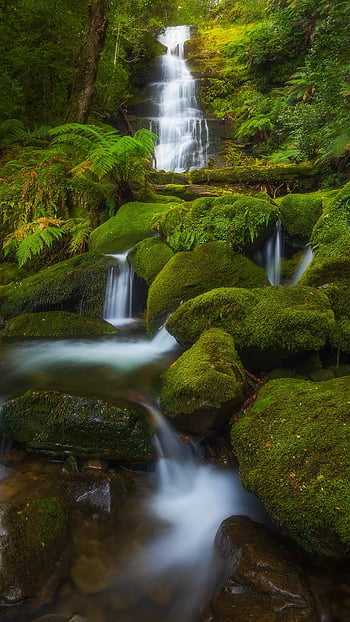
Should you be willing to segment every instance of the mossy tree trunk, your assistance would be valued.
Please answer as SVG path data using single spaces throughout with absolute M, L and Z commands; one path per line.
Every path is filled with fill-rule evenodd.
M 103 49 L 108 25 L 107 12 L 108 5 L 107 0 L 92 0 L 88 7 L 89 17 L 86 33 L 79 56 L 78 65 L 73 86 L 69 105 L 65 121 L 67 122 L 86 123 L 90 113 L 93 99 L 95 92 L 95 82 L 101 53 Z

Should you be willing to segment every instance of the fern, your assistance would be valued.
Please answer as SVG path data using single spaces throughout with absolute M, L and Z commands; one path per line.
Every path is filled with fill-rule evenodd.
M 54 241 L 62 238 L 66 232 L 62 227 L 62 220 L 48 217 L 43 217 L 24 225 L 6 237 L 3 243 L 3 248 L 5 256 L 14 251 L 20 268 L 34 256 L 39 255 L 42 251 L 44 246 L 51 247 Z

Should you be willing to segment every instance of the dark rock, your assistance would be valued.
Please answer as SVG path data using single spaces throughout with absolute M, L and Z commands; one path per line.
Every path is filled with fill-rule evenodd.
M 225 579 L 217 594 L 208 606 L 202 618 L 203 622 L 285 622 L 319 622 L 320 620 L 312 594 L 309 590 L 301 570 L 288 552 L 263 525 L 256 523 L 244 516 L 235 516 L 224 521 L 216 537 L 216 547 L 220 555 L 225 561 Z

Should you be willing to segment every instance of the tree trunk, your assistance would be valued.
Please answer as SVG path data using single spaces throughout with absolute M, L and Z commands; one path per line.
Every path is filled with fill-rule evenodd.
M 95 92 L 95 83 L 100 56 L 104 45 L 108 23 L 106 14 L 107 8 L 107 0 L 92 0 L 88 8 L 89 14 L 89 20 L 85 37 L 79 56 L 78 65 L 73 85 L 69 106 L 66 117 L 65 122 L 86 123 L 90 114 L 92 102 Z

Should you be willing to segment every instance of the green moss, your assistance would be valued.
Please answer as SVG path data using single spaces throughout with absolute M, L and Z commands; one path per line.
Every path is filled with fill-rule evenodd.
M 24 444 L 28 449 L 56 456 L 69 455 L 112 459 L 127 463 L 136 463 L 150 460 L 153 455 L 151 430 L 145 419 L 143 410 L 139 407 L 120 400 L 114 403 L 63 394 L 51 391 L 28 391 L 22 395 L 6 402 L 0 426 L 1 432 Z
M 10 503 L 3 513 L 3 523 L 6 536 L 3 537 L 2 548 L 2 563 L 0 583 L 0 594 L 3 600 L 12 604 L 38 595 L 47 582 L 48 578 L 54 571 L 67 543 L 67 513 L 61 501 L 56 497 L 50 497 L 33 499 L 29 497 Z
M 166 213 L 161 215 L 153 222 L 157 231 L 175 252 L 180 251 L 192 250 L 196 245 L 210 241 L 223 241 L 235 251 L 249 251 L 265 238 L 279 217 L 279 211 L 276 205 L 272 202 L 248 196 L 235 194 L 216 197 L 203 197 L 196 200 L 190 205 L 175 208 Z
M 169 313 L 173 311 L 183 302 L 213 288 L 226 285 L 231 287 L 238 286 L 251 287 L 267 284 L 267 278 L 264 270 L 242 255 L 236 254 L 222 242 L 211 242 L 199 246 L 192 252 L 177 253 L 165 266 L 152 283 L 149 292 L 147 306 L 147 320 L 149 328 L 153 330 L 162 324 Z
M 173 195 L 185 201 L 192 201 L 202 196 L 211 196 L 213 197 L 232 193 L 225 188 L 218 188 L 220 187 L 213 188 L 212 186 L 202 185 L 169 184 L 155 186 L 156 191 L 160 194 L 162 199 L 171 198 L 169 195 Z
M 161 394 L 161 405 L 166 415 L 173 419 L 178 427 L 188 432 L 206 434 L 210 434 L 225 422 L 232 412 L 232 408 L 243 401 L 243 390 L 245 379 L 244 370 L 235 349 L 232 337 L 220 329 L 212 329 L 203 333 L 199 339 L 189 350 L 182 354 L 163 376 L 163 384 Z
M 94 316 L 102 316 L 106 282 L 107 269 L 111 259 L 90 253 L 86 253 L 65 261 L 55 264 L 42 270 L 33 276 L 28 277 L 21 281 L 6 286 L 0 293 L 0 311 L 7 319 L 27 312 L 55 310 L 62 310 Z
M 17 264 L 8 263 L 0 264 L 0 285 L 6 285 L 14 281 L 19 281 L 29 275 L 26 270 L 18 268 Z
M 291 238 L 304 243 L 308 242 L 310 239 L 314 225 L 315 225 L 322 213 L 322 199 L 318 194 L 314 195 L 310 194 L 288 194 L 283 198 L 279 204 L 282 223 L 287 233 Z
M 152 235 L 151 224 L 153 217 L 158 213 L 169 210 L 169 204 L 132 202 L 123 205 L 118 211 L 116 215 L 95 229 L 91 234 L 89 243 L 89 247 L 92 252 L 101 253 L 116 253 L 124 251 L 132 247 L 139 241 Z
M 149 285 L 174 254 L 168 245 L 156 238 L 148 238 L 141 241 L 132 249 L 128 255 L 128 261 L 132 264 L 133 268 L 137 275 L 144 279 Z
M 16 317 L 8 321 L 1 334 L 4 337 L 89 337 L 116 334 L 118 330 L 110 324 L 101 319 L 97 318 L 87 317 L 63 311 L 53 311 L 49 312 L 27 313 Z
M 343 377 L 319 383 L 293 379 L 281 379 L 273 381 L 262 388 L 254 405 L 232 428 L 232 442 L 238 457 L 243 485 L 261 498 L 272 518 L 308 551 L 330 556 L 339 556 L 349 554 L 350 548 L 350 414 L 348 404 L 350 400 L 350 377 Z
M 327 297 L 320 291 L 296 286 L 292 287 L 273 287 L 248 290 L 237 288 L 218 288 L 190 300 L 177 309 L 168 320 L 166 326 L 181 344 L 188 348 L 199 337 L 202 331 L 214 326 L 221 327 L 233 336 L 237 348 L 241 357 L 255 368 L 259 366 L 266 368 L 279 364 L 285 357 L 301 352 L 318 350 L 324 346 L 334 329 L 334 316 Z

